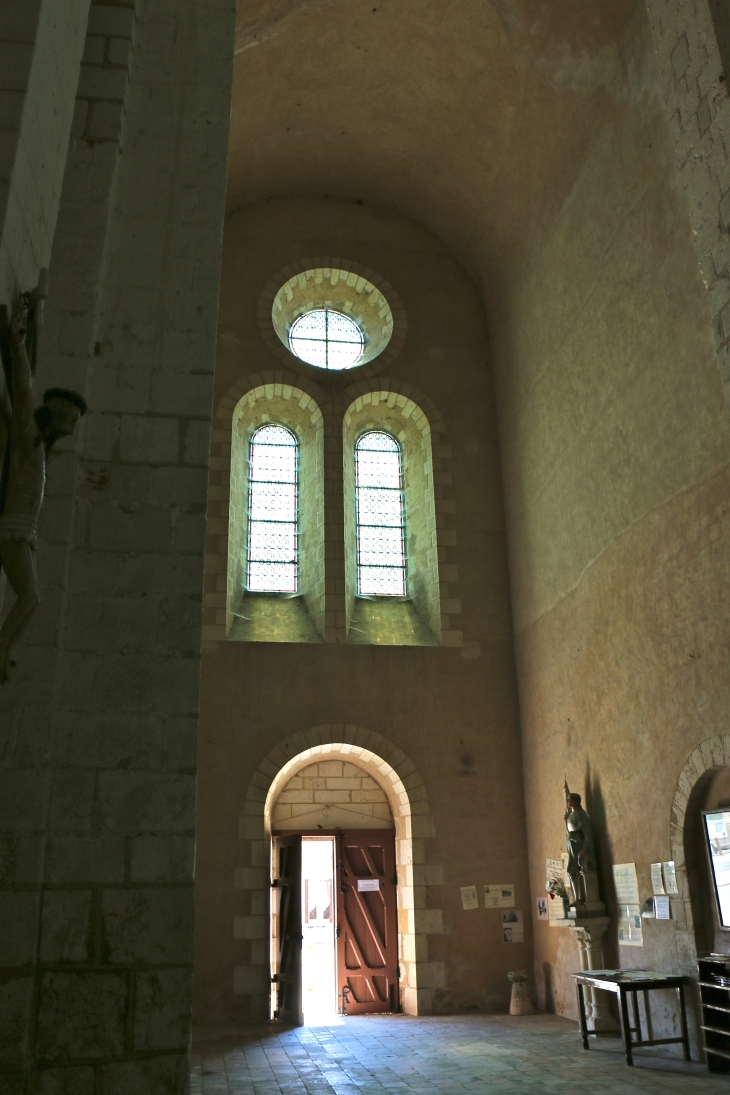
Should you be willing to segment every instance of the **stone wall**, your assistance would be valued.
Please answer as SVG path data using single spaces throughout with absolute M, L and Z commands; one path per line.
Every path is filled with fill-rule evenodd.
M 37 284 L 39 268 L 48 266 L 58 209 L 90 0 L 23 0 L 2 0 L 0 7 L 0 303 L 10 307 L 14 293 L 29 290 Z
M 394 211 L 373 204 L 312 198 L 281 198 L 231 211 L 225 232 L 216 386 L 221 428 L 213 433 L 222 450 L 211 465 L 212 498 L 228 497 L 226 454 L 233 408 L 250 386 L 297 387 L 315 398 L 325 420 L 325 523 L 325 584 L 328 597 L 345 599 L 343 486 L 353 464 L 343 462 L 343 422 L 366 424 L 380 415 L 399 433 L 408 414 L 414 419 L 410 457 L 421 459 L 424 504 L 433 490 L 434 509 L 417 528 L 437 554 L 440 582 L 442 645 L 363 645 L 331 640 L 346 629 L 346 618 L 334 614 L 323 643 L 225 641 L 225 620 L 212 598 L 223 586 L 227 560 L 218 510 L 210 509 L 207 568 L 210 626 L 206 628 L 202 679 L 198 839 L 196 869 L 196 1014 L 201 1021 L 259 1018 L 267 1013 L 266 984 L 251 992 L 252 969 L 267 938 L 268 893 L 236 887 L 237 872 L 268 866 L 262 801 L 290 742 L 297 752 L 314 745 L 309 727 L 326 727 L 330 742 L 352 742 L 377 754 L 382 739 L 409 767 L 402 777 L 415 780 L 413 811 L 429 802 L 429 829 L 420 831 L 417 867 L 436 866 L 444 873 L 425 875 L 404 914 L 415 922 L 408 962 L 424 968 L 406 987 L 418 1012 L 507 1008 L 507 970 L 530 962 L 530 944 L 502 945 L 498 910 L 462 910 L 460 886 L 505 881 L 515 883 L 529 938 L 530 906 L 524 867 L 522 783 L 499 460 L 484 315 L 475 284 L 435 237 Z M 261 334 L 257 306 L 273 272 L 323 255 L 364 265 L 395 287 L 408 329 L 397 355 L 367 363 L 364 374 L 313 376 L 293 357 L 285 368 Z M 421 445 L 426 414 L 433 438 L 432 467 Z M 505 823 L 504 799 L 516 804 Z
M 661 95 L 657 95 L 648 29 L 634 41 L 625 98 L 594 118 L 593 132 L 574 161 L 563 160 L 543 180 L 548 191 L 562 184 L 567 192 L 560 209 L 522 240 L 531 257 L 503 295 L 518 323 L 504 323 L 504 310 L 494 309 L 492 327 L 508 520 L 533 897 L 545 893 L 545 857 L 557 858 L 565 846 L 561 792 L 564 777 L 580 793 L 597 829 L 602 888 L 614 922 L 606 935 L 605 964 L 693 972 L 694 947 L 685 919 L 685 892 L 674 905 L 675 922 L 644 921 L 644 948 L 618 946 L 612 863 L 636 862 L 642 901 L 651 895 L 650 862 L 673 858 L 673 803 L 681 768 L 700 742 L 725 730 L 729 678 L 725 647 L 728 589 L 725 562 L 730 534 L 727 503 L 730 432 L 703 285 Z M 569 933 L 539 921 L 534 928 L 540 1005 L 575 1018 L 575 995 L 570 973 L 577 968 L 578 954 Z M 654 1030 L 666 1030 L 675 1021 L 668 1005 L 657 1005 Z
M 276 798 L 271 817 L 272 830 L 332 828 L 393 828 L 393 819 L 387 796 L 376 780 L 357 764 L 347 761 L 331 759 L 311 764 L 299 770 L 286 782 Z
M 0 695 L 3 742 L 1 806 L 3 894 L 2 1061 L 9 1090 L 20 1090 L 29 1073 L 38 1086 L 78 1091 L 186 1090 L 192 963 L 192 898 L 196 747 L 205 488 L 235 13 L 229 0 L 141 0 L 92 6 L 51 267 L 51 285 L 38 382 L 70 385 L 87 394 L 90 410 L 73 445 L 62 445 L 51 460 L 38 554 L 42 607 L 19 651 L 14 683 Z
M 671 131 L 681 187 L 686 197 L 702 275 L 707 291 L 707 303 L 713 330 L 727 402 L 730 409 L 730 82 L 727 6 L 714 0 L 646 0 L 656 53 L 657 87 Z M 718 40 L 718 30 L 725 54 L 723 58 Z

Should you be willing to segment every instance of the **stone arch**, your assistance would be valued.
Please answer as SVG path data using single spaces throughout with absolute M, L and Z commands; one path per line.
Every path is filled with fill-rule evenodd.
M 696 836 L 697 813 L 703 795 L 716 772 L 730 764 L 730 734 L 710 736 L 693 749 L 681 771 L 673 799 L 670 818 L 671 856 L 675 863 L 679 894 L 672 901 L 672 911 L 676 937 L 678 963 L 683 972 L 696 976 L 698 914 L 697 902 L 698 886 L 695 881 L 696 867 L 692 856 L 687 855 Z
M 443 867 L 428 861 L 425 842 L 435 834 L 425 786 L 414 765 L 396 745 L 379 734 L 354 725 L 329 724 L 292 735 L 267 754 L 258 767 L 248 786 L 238 829 L 244 857 L 251 865 L 236 870 L 236 888 L 249 891 L 252 915 L 234 918 L 234 936 L 252 940 L 252 965 L 234 970 L 234 992 L 251 996 L 251 1016 L 268 1018 L 269 1000 L 268 967 L 270 847 L 271 843 L 270 814 L 279 791 L 296 770 L 321 758 L 349 758 L 374 777 L 387 794 L 395 824 L 398 906 L 399 957 L 401 972 L 401 1006 L 408 1015 L 431 1014 L 433 990 L 445 984 L 443 963 L 428 960 L 428 935 L 443 932 L 441 909 L 426 907 L 427 887 L 443 884 Z

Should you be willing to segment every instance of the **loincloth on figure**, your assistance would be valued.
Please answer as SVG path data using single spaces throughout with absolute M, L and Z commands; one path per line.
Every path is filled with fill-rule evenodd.
M 9 514 L 0 516 L 0 542 L 26 543 L 35 551 L 37 543 L 37 517 L 24 515 Z

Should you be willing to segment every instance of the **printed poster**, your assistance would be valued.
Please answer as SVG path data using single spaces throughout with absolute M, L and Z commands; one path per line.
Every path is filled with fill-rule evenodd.
M 471 910 L 479 907 L 476 885 L 461 887 L 460 890 L 463 910 Z
M 515 901 L 514 884 L 503 884 L 495 885 L 492 884 L 484 886 L 485 908 L 505 908 L 514 907 Z
M 536 901 L 537 911 L 537 920 L 549 920 L 548 905 L 551 899 L 547 896 L 545 897 L 537 897 Z
M 670 900 L 668 896 L 658 895 L 654 897 L 654 907 L 656 920 L 671 920 L 671 913 Z
M 502 912 L 502 937 L 504 943 L 519 943 L 524 942 L 524 928 L 522 911 L 513 909 L 508 912 Z

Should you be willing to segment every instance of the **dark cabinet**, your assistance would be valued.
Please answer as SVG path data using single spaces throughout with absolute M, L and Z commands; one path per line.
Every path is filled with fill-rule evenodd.
M 719 1073 L 730 1073 L 730 955 L 710 956 L 699 959 L 698 965 L 702 1012 L 702 1029 L 709 1071 Z

